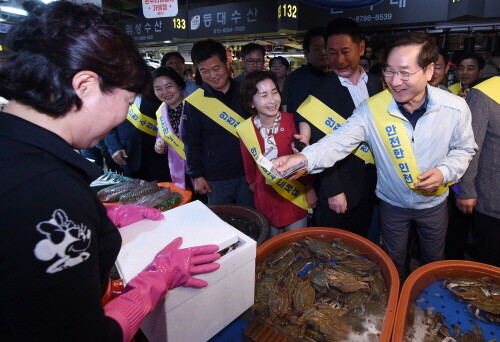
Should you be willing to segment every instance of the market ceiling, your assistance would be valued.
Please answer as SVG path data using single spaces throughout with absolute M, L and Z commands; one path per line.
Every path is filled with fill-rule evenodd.
M 244 41 L 249 39 L 276 40 L 291 38 L 292 44 L 295 36 L 314 26 L 321 26 L 338 17 L 349 17 L 356 21 L 367 31 L 374 31 L 387 29 L 404 30 L 417 27 L 436 28 L 440 27 L 445 30 L 453 30 L 456 25 L 463 26 L 468 23 L 478 24 L 484 28 L 488 25 L 492 26 L 491 30 L 497 29 L 500 24 L 500 7 L 497 0 L 448 0 L 444 1 L 428 0 L 383 0 L 377 4 L 378 0 L 286 0 L 270 1 L 266 0 L 246 1 L 213 0 L 209 1 L 191 0 L 179 0 L 179 11 L 176 17 L 153 19 L 147 19 L 142 16 L 142 0 L 102 0 L 102 6 L 104 11 L 122 24 L 129 34 L 141 45 L 190 42 L 204 38 L 212 38 L 230 41 Z M 329 6 L 335 6 L 358 4 L 373 4 L 373 6 L 356 9 L 341 10 L 315 6 L 303 1 Z M 0 6 L 22 7 L 23 0 L 0 0 Z M 2 11 L 1 15 L 5 23 L 14 22 L 19 16 L 6 14 Z

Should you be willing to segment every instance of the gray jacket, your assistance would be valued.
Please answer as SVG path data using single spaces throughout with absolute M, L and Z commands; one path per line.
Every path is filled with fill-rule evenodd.
M 444 183 L 458 180 L 464 174 L 476 148 L 471 123 L 471 116 L 469 108 L 464 99 L 443 90 L 427 85 L 428 102 L 426 113 L 418 120 L 415 130 L 409 121 L 400 112 L 396 102 L 392 99 L 387 109 L 390 114 L 402 119 L 407 134 L 412 144 L 414 154 L 421 174 L 431 168 L 438 168 L 444 176 Z M 400 177 L 390 157 L 378 132 L 366 101 L 363 101 L 354 111 L 352 116 L 336 131 L 327 135 L 317 143 L 305 148 L 302 152 L 307 158 L 309 171 L 318 172 L 329 167 L 346 156 L 363 141 L 368 142 L 374 155 L 377 169 L 377 181 L 376 194 L 378 198 L 392 205 L 403 208 L 420 209 L 432 208 L 444 201 L 448 195 L 448 191 L 438 196 L 425 196 L 411 190 Z
M 466 100 L 471 110 L 472 116 L 472 125 L 476 142 L 480 148 L 472 160 L 466 172 L 463 176 L 459 184 L 461 193 L 458 198 L 463 199 L 477 198 L 477 203 L 474 209 L 479 212 L 495 218 L 500 219 L 500 105 L 492 99 L 479 90 L 473 88 L 467 94 Z

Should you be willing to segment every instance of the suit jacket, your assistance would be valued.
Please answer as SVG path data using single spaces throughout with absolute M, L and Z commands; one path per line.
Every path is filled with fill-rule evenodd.
M 330 168 L 325 170 L 318 175 L 318 180 L 317 189 L 319 198 L 327 199 L 341 193 L 345 193 L 347 200 L 348 209 L 355 207 L 359 201 L 364 191 L 374 191 L 375 183 L 371 189 L 364 189 L 361 185 L 365 176 L 365 161 L 351 154 Z M 341 84 L 337 74 L 330 73 L 313 86 L 310 93 L 347 120 L 355 109 L 355 106 L 348 89 Z M 372 96 L 383 90 L 381 82 L 377 77 L 367 72 L 368 77 L 367 88 L 369 95 Z M 299 115 L 298 122 L 303 121 L 308 122 L 311 127 L 311 143 L 315 143 L 326 135 Z
M 162 165 L 168 163 L 166 156 L 157 155 L 154 151 L 154 146 L 156 138 L 146 133 L 142 132 L 127 120 L 110 131 L 109 135 L 104 140 L 111 156 L 118 150 L 124 149 L 128 156 L 127 161 L 127 165 L 121 166 L 126 174 L 129 174 L 140 169 L 145 163 L 154 160 L 154 164 L 158 163 Z M 151 97 L 142 97 L 139 110 L 144 114 L 156 120 L 156 111 L 161 103 L 158 99 Z
M 471 89 L 467 94 L 466 100 L 471 110 L 472 118 L 472 126 L 475 140 L 479 148 L 474 156 L 460 182 L 460 193 L 459 198 L 464 199 L 477 198 L 477 204 L 474 209 L 481 213 L 495 218 L 500 219 L 500 161 L 499 157 L 500 153 L 500 104 L 497 103 L 478 89 Z

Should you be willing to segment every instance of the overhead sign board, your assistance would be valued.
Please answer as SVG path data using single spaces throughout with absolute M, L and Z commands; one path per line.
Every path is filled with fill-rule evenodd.
M 369 27 L 400 24 L 409 25 L 419 23 L 424 23 L 446 21 L 448 12 L 448 5 L 447 1 L 435 0 L 385 0 L 378 4 L 364 8 L 338 11 L 331 9 L 330 10 L 306 4 L 301 5 L 301 18 L 299 26 L 303 30 L 310 28 L 313 23 L 320 23 L 324 25 L 336 18 L 345 17 L 351 18 L 363 27 Z
M 149 19 L 145 18 L 129 19 L 121 21 L 123 27 L 127 34 L 133 37 L 138 43 L 153 42 L 166 41 L 178 39 L 187 39 L 187 33 L 186 10 L 179 10 L 177 16 L 170 18 L 163 18 Z
M 239 2 L 194 9 L 189 10 L 189 31 L 188 35 L 189 39 L 243 35 L 276 32 L 276 3 L 272 1 L 250 1 L 248 2 Z
M 143 15 L 147 18 L 154 18 L 169 17 L 173 17 L 177 15 L 178 11 L 178 0 L 142 0 Z
M 277 22 L 278 24 L 277 31 L 299 31 L 299 0 L 278 0 L 277 17 Z
M 485 18 L 489 18 L 500 17 L 500 5 L 498 0 L 485 0 L 483 17 Z
M 456 19 L 461 17 L 472 16 L 481 17 L 484 12 L 484 4 L 485 4 L 483 0 L 477 1 L 479 0 L 449 0 L 448 7 L 448 20 Z M 498 7 L 498 0 L 497 5 Z

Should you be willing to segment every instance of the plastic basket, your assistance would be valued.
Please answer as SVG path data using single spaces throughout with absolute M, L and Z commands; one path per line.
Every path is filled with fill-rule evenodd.
M 392 342 L 400 342 L 404 340 L 405 333 L 408 322 L 411 304 L 418 299 L 418 305 L 424 308 L 433 307 L 435 311 L 442 312 L 450 324 L 446 324 L 451 328 L 451 323 L 460 326 L 463 333 L 465 328 L 471 330 L 469 321 L 474 319 L 469 313 L 466 308 L 466 304 L 458 301 L 448 290 L 438 285 L 445 279 L 456 277 L 465 277 L 478 279 L 484 277 L 489 277 L 494 279 L 496 283 L 500 282 L 500 268 L 480 263 L 460 260 L 447 260 L 430 263 L 419 268 L 410 274 L 404 283 L 401 292 L 396 314 L 396 320 L 393 331 L 392 338 Z M 486 341 L 496 338 L 498 341 L 500 338 L 500 325 L 493 322 L 487 330 L 482 322 L 477 321 L 481 327 Z
M 241 216 L 246 218 L 250 220 L 257 225 L 259 231 L 258 236 L 252 236 L 245 231 L 244 227 L 240 227 L 232 224 L 235 228 L 241 231 L 252 238 L 257 241 L 257 246 L 260 246 L 265 240 L 268 235 L 269 227 L 268 221 L 263 214 L 256 210 L 252 208 L 246 206 L 234 205 L 209 205 L 208 207 L 216 214 L 220 216 L 228 215 Z M 232 222 L 226 222 L 230 224 Z
M 276 251 L 281 248 L 294 242 L 302 239 L 307 236 L 322 239 L 332 239 L 339 238 L 344 242 L 356 248 L 361 252 L 367 255 L 369 259 L 376 262 L 380 265 L 382 274 L 388 286 L 388 299 L 384 321 L 381 331 L 380 342 L 389 342 L 391 337 L 392 330 L 396 312 L 399 290 L 399 278 L 398 273 L 394 264 L 382 249 L 370 241 L 356 234 L 343 230 L 333 228 L 321 227 L 308 227 L 286 232 L 270 239 L 257 248 L 256 263 L 257 265 Z M 265 341 L 273 341 L 273 339 L 269 339 Z

